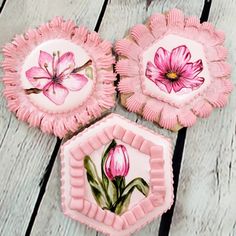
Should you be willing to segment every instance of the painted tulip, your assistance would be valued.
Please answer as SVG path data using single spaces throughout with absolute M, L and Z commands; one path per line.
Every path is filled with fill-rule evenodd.
M 105 162 L 104 170 L 107 176 L 110 180 L 112 180 L 116 177 L 124 177 L 128 174 L 129 168 L 129 159 L 127 151 L 124 145 L 117 145 L 117 146 L 113 148 L 109 151 L 108 156 Z

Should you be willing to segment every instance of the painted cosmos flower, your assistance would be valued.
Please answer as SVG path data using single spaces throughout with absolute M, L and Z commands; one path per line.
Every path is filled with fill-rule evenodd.
M 40 91 L 54 103 L 57 105 L 63 104 L 66 98 L 70 91 L 78 91 L 82 89 L 89 80 L 83 75 L 76 72 L 75 67 L 74 54 L 71 52 L 67 52 L 60 56 L 58 52 L 51 55 L 44 51 L 40 51 L 38 62 L 38 66 L 35 66 L 26 71 L 26 76 L 33 86 Z
M 129 168 L 129 159 L 127 151 L 125 146 L 123 145 L 117 145 L 116 147 L 112 148 L 109 152 L 108 156 L 105 163 L 105 172 L 107 176 L 110 180 L 112 180 L 116 177 L 124 177 L 128 174 Z
M 146 77 L 155 83 L 161 90 L 166 92 L 171 93 L 171 91 L 178 92 L 184 88 L 188 88 L 192 90 L 199 88 L 204 82 L 204 78 L 197 76 L 202 72 L 203 68 L 202 60 L 201 59 L 195 62 L 190 62 L 191 54 L 188 48 L 184 45 L 175 48 L 170 52 L 165 49 L 161 47 L 157 49 L 154 59 L 154 65 L 150 60 L 147 64 L 146 73 Z
M 148 120 L 156 122 L 162 127 L 175 130 L 179 127 L 190 127 L 196 122 L 197 118 L 205 118 L 209 116 L 214 108 L 222 108 L 227 104 L 228 98 L 233 88 L 232 82 L 229 78 L 231 73 L 230 65 L 226 61 L 227 55 L 227 51 L 224 45 L 224 34 L 210 23 L 206 22 L 200 23 L 200 20 L 196 17 L 185 16 L 181 10 L 173 9 L 163 14 L 156 13 L 150 17 L 145 25 L 141 24 L 136 25 L 130 29 L 128 37 L 117 42 L 115 46 L 116 52 L 120 58 L 116 65 L 116 71 L 120 76 L 120 80 L 118 86 L 122 103 L 129 111 L 138 113 Z M 174 45 L 173 50 L 167 50 L 156 45 L 166 40 L 172 40 Z M 143 59 L 148 57 L 148 51 L 151 47 L 154 51 L 155 55 L 148 59 L 143 68 Z M 188 49 L 193 44 L 203 47 L 198 49 L 197 47 L 190 53 Z M 181 44 L 176 44 L 180 41 L 175 42 L 175 38 L 183 40 Z M 191 40 L 194 43 L 187 44 L 187 40 Z M 144 82 L 150 81 L 149 86 Z M 188 93 L 188 96 L 181 95 Z M 195 60 L 195 56 L 199 56 Z

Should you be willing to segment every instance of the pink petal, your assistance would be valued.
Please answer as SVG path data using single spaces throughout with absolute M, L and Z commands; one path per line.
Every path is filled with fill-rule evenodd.
M 64 53 L 58 60 L 56 64 L 57 73 L 58 77 L 60 74 L 65 74 L 63 75 L 67 74 L 72 73 L 70 72 L 74 69 L 75 65 L 74 58 L 74 54 L 71 52 L 66 52 L 68 53 Z
M 44 51 L 40 50 L 40 53 L 38 63 L 40 67 L 44 69 L 45 68 L 45 64 L 46 65 L 50 74 L 51 77 L 53 71 L 52 68 L 53 57 L 51 55 Z
M 182 83 L 183 87 L 188 88 L 195 89 L 199 87 L 203 84 L 205 79 L 201 77 L 196 77 L 192 79 L 182 77 L 178 79 L 180 80 L 179 81 Z
M 183 87 L 184 89 L 184 85 L 183 85 L 181 80 L 180 79 L 178 80 L 173 82 L 172 85 L 173 89 L 175 92 L 179 92 Z
M 127 150 L 125 146 L 124 145 L 120 145 L 123 153 L 124 155 L 125 167 L 124 176 L 126 176 L 128 174 L 129 170 L 129 158 Z
M 109 153 L 107 158 L 105 162 L 104 168 L 104 172 L 105 172 L 107 177 L 108 177 L 111 181 L 114 177 L 111 172 L 111 161 L 113 157 L 114 149 L 115 148 L 112 148 Z
M 191 54 L 188 48 L 184 45 L 177 47 L 172 50 L 170 57 L 170 66 L 171 71 L 175 72 L 180 73 L 182 69 L 191 58 Z
M 80 74 L 70 74 L 68 78 L 63 79 L 62 84 L 65 87 L 72 91 L 78 91 L 82 89 L 88 81 L 88 80 L 84 75 Z
M 155 82 L 156 78 L 158 78 L 160 76 L 160 72 L 158 68 L 149 61 L 147 64 L 146 70 L 145 74 L 147 78 L 154 82 Z
M 51 101 L 57 105 L 59 105 L 63 104 L 69 92 L 63 85 L 57 83 L 51 82 L 49 82 L 43 89 L 43 94 L 51 100 Z
M 164 84 L 168 93 L 171 93 L 172 87 L 172 82 L 167 80 L 166 78 L 165 80 L 163 79 L 164 80 L 160 81 L 163 85 Z
M 27 78 L 35 88 L 41 89 L 49 82 L 50 78 L 49 74 L 43 69 L 39 67 L 33 67 L 31 68 L 25 72 Z
M 182 70 L 181 77 L 192 78 L 196 77 L 198 74 L 202 72 L 203 68 L 202 60 L 201 59 L 193 63 L 188 63 L 184 66 Z
M 161 74 L 159 69 L 157 68 L 149 61 L 147 64 L 146 73 L 145 72 L 146 77 L 156 84 L 161 90 L 170 93 L 172 89 L 172 82 L 165 78 L 165 76 Z
M 114 150 L 113 155 L 111 161 L 111 172 L 113 177 L 120 176 L 126 176 L 128 172 L 129 168 L 129 162 L 128 155 L 126 149 L 123 145 L 117 145 Z M 125 150 L 125 154 L 124 152 Z
M 163 48 L 161 46 L 156 52 L 154 59 L 154 62 L 158 69 L 160 69 L 162 73 L 167 73 L 170 69 L 170 52 L 169 52 Z

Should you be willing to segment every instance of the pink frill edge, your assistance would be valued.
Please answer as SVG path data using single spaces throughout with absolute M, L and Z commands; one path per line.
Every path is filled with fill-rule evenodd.
M 118 235 L 122 235 L 122 229 L 126 229 L 131 225 L 135 224 L 137 220 L 133 223 L 131 218 L 135 218 L 136 215 L 131 211 L 129 211 L 121 216 L 117 216 L 113 213 L 106 210 L 103 210 L 93 204 L 90 206 L 88 206 L 87 201 L 71 201 L 69 206 L 79 211 L 86 216 L 86 215 L 91 214 L 93 219 L 98 220 L 107 225 L 112 225 L 113 229 L 118 230 Z M 68 169 L 65 165 L 65 158 L 69 158 L 64 155 L 65 147 L 73 143 L 78 136 L 74 136 L 62 146 L 60 154 L 61 160 L 61 204 L 64 214 L 78 221 L 107 235 L 112 235 L 108 231 L 103 229 L 102 225 L 96 227 L 88 222 L 78 217 L 71 215 L 66 204 L 65 187 L 66 189 L 64 177 L 65 175 L 65 170 Z M 80 168 L 82 163 L 81 159 L 84 154 L 90 155 L 96 148 L 95 140 L 86 140 L 86 147 L 90 146 L 88 149 L 86 148 L 81 149 L 82 146 L 76 147 L 72 150 L 70 150 L 70 158 L 73 158 L 70 161 L 70 175 L 74 168 Z M 139 224 L 135 230 L 125 235 L 129 235 L 140 230 L 146 225 L 150 223 L 171 208 L 174 200 L 173 187 L 173 181 L 172 160 L 173 150 L 171 145 L 169 145 L 169 149 L 167 150 L 168 156 L 165 161 L 167 161 L 170 167 L 171 195 L 170 201 L 166 206 L 165 210 L 158 215 L 145 222 L 145 224 Z M 122 127 L 116 125 L 113 127 L 108 127 L 100 133 L 97 134 L 98 138 L 100 139 L 98 147 L 102 144 L 104 145 L 108 143 L 114 136 L 118 139 L 120 139 L 128 143 L 130 143 L 123 139 L 126 132 Z M 149 210 L 149 206 L 151 205 L 153 210 L 153 204 L 156 201 L 158 200 L 157 204 L 160 204 L 160 200 L 156 198 L 152 192 L 147 200 L 148 204 L 146 206 L 148 210 L 142 210 L 145 206 L 145 198 L 143 202 L 144 206 L 140 206 L 138 203 L 134 208 L 135 212 L 137 209 L 137 215 L 141 208 L 141 213 L 147 214 Z M 132 123 L 131 121 L 117 114 L 111 114 L 98 122 L 92 125 L 80 133 L 80 136 L 87 131 L 87 129 L 92 129 L 98 126 L 103 122 L 106 122 L 114 117 L 119 117 L 127 122 Z M 167 140 L 171 144 L 171 140 L 147 128 L 137 124 L 134 124 L 139 127 L 151 133 Z M 142 151 L 145 153 L 150 146 L 148 141 L 148 145 L 144 145 L 140 145 L 139 149 L 143 146 Z M 156 156 L 155 151 L 161 152 L 158 147 L 158 150 L 151 149 L 151 156 Z M 81 194 L 77 190 L 75 198 L 81 198 Z M 162 189 L 153 190 L 158 192 L 164 190 L 166 183 L 164 183 Z M 80 175 L 80 179 L 85 175 L 83 170 Z M 153 176 L 155 182 L 155 173 L 150 172 L 150 175 Z M 150 164 L 153 160 L 155 161 L 156 157 L 150 158 Z M 112 218 L 112 222 L 108 221 L 108 218 Z M 84 184 L 84 179 L 80 185 L 83 186 Z M 144 141 L 143 138 L 141 144 L 145 143 L 145 139 Z M 150 203 L 150 199 L 153 203 L 150 204 Z M 104 139 L 103 136 L 107 136 Z M 137 217 L 142 217 L 143 215 L 139 216 Z
M 223 44 L 225 39 L 224 32 L 215 29 L 211 23 L 205 22 L 201 24 L 197 17 L 185 17 L 183 12 L 177 9 L 172 9 L 166 14 L 155 14 L 149 18 L 146 25 L 140 24 L 133 27 L 130 31 L 129 36 L 132 40 L 128 39 L 119 40 L 115 45 L 115 49 L 118 55 L 122 57 L 116 64 L 116 71 L 121 77 L 118 87 L 121 94 L 128 94 L 128 98 L 126 101 L 126 107 L 129 111 L 139 113 L 146 119 L 152 121 L 157 121 L 162 128 L 172 129 L 178 125 L 185 127 L 189 127 L 195 124 L 197 117 L 204 118 L 208 118 L 214 108 L 222 108 L 227 104 L 228 98 L 233 88 L 232 82 L 229 78 L 231 73 L 231 67 L 226 61 L 227 55 L 227 51 Z M 164 99 L 158 99 L 144 94 L 142 88 L 142 68 L 140 68 L 140 61 L 143 51 L 168 33 L 179 35 L 198 42 L 203 45 L 210 73 L 212 80 L 210 85 L 202 92 L 196 95 L 193 99 L 183 106 L 177 107 Z
M 11 43 L 7 43 L 2 49 L 4 57 L 2 64 L 4 74 L 3 78 L 3 82 L 5 86 L 3 93 L 7 100 L 8 109 L 16 114 L 17 118 L 22 121 L 28 122 L 31 127 L 38 127 L 44 132 L 52 134 L 61 138 L 65 136 L 69 132 L 73 132 L 77 131 L 78 127 L 88 124 L 91 120 L 100 116 L 104 110 L 109 109 L 115 105 L 115 88 L 113 84 L 116 79 L 112 66 L 115 62 L 112 52 L 112 44 L 109 42 L 100 38 L 97 32 L 91 32 L 86 28 L 82 26 L 78 26 L 71 20 L 64 20 L 60 17 L 56 17 L 49 22 L 27 32 L 23 35 L 17 35 Z M 25 94 L 24 90 L 21 85 L 20 76 L 22 62 L 32 49 L 43 42 L 55 38 L 60 38 L 68 40 L 81 46 L 91 57 L 95 65 L 96 77 L 96 82 L 91 95 L 84 103 L 75 109 L 62 113 L 51 113 L 45 110 L 40 109 L 31 103 Z

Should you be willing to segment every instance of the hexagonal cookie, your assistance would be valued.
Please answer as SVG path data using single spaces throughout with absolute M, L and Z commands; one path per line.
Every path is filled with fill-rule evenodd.
M 172 155 L 172 149 L 170 141 L 166 138 L 151 131 L 116 114 L 112 114 L 83 131 L 63 145 L 61 153 L 62 171 L 61 181 L 62 207 L 65 214 L 70 217 L 93 228 L 106 234 L 116 236 L 129 235 L 141 228 L 159 216 L 172 206 L 173 199 L 173 181 L 171 161 Z

